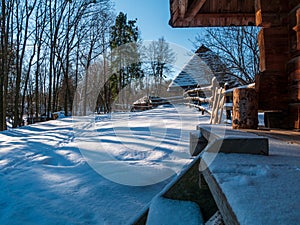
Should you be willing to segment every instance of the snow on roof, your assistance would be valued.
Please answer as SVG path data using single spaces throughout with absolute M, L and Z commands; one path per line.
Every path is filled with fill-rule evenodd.
M 174 79 L 169 86 L 169 90 L 180 87 L 184 89 L 191 87 L 200 86 L 206 86 L 210 84 L 213 77 L 216 77 L 221 87 L 227 82 L 232 87 L 238 86 L 239 84 L 238 80 L 234 77 L 230 76 L 226 73 L 226 67 L 217 54 L 213 52 L 208 48 L 202 45 L 195 53 L 191 58 L 189 62 L 185 65 L 180 73 Z

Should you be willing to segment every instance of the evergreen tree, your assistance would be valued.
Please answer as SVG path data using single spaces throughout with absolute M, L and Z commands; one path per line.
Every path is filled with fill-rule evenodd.
M 120 12 L 115 21 L 115 25 L 111 27 L 110 38 L 110 47 L 112 51 L 111 58 L 111 64 L 113 73 L 110 80 L 110 87 L 112 91 L 113 100 L 119 100 L 119 102 L 123 104 L 128 103 L 125 99 L 129 99 L 128 96 L 124 96 L 124 92 L 120 97 L 120 93 L 126 86 L 130 87 L 133 81 L 140 78 L 143 74 L 141 67 L 140 57 L 139 52 L 139 31 L 136 25 L 137 20 L 131 20 L 127 21 L 127 15 L 122 12 Z M 125 93 L 127 94 L 131 95 L 130 91 Z

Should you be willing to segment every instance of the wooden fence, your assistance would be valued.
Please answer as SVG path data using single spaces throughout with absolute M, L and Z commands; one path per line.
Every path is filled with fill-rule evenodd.
M 199 108 L 199 111 L 206 112 L 210 115 L 210 124 L 232 123 L 232 117 L 233 101 L 232 103 L 233 96 L 233 92 L 235 88 L 229 89 L 227 84 L 224 85 L 224 88 L 220 87 L 215 77 L 212 80 L 212 84 L 208 86 L 202 87 L 197 88 L 189 90 L 184 93 L 185 99 L 189 101 L 189 102 L 185 104 L 191 107 Z M 256 84 L 252 84 L 238 87 L 236 88 L 254 88 Z M 204 95 L 209 97 L 200 97 L 201 93 L 206 93 Z M 208 104 L 210 107 L 204 107 L 203 104 Z M 222 117 L 225 110 L 225 118 Z

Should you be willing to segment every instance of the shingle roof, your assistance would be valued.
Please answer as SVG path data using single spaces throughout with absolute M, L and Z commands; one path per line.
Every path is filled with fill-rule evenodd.
M 238 80 L 234 77 L 230 76 L 226 74 L 226 67 L 217 54 L 213 52 L 208 48 L 202 45 L 195 53 L 191 58 L 189 62 L 184 66 L 182 70 L 173 80 L 169 86 L 169 90 L 180 87 L 184 89 L 199 86 L 206 86 L 210 85 L 213 77 L 216 77 L 217 81 L 219 82 L 220 86 L 223 86 L 225 82 L 228 82 L 231 87 L 238 86 L 239 84 Z

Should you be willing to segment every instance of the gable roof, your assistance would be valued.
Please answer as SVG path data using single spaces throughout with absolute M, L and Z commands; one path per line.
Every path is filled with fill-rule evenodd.
M 197 86 L 206 86 L 210 85 L 213 77 L 217 77 L 216 78 L 219 83 L 221 87 L 227 82 L 232 87 L 240 85 L 239 81 L 235 77 L 229 76 L 226 72 L 226 67 L 217 54 L 212 51 L 208 48 L 206 46 L 202 45 L 195 53 L 190 60 L 173 80 L 169 86 L 169 91 L 175 88 L 179 88 L 186 89 L 193 88 Z

